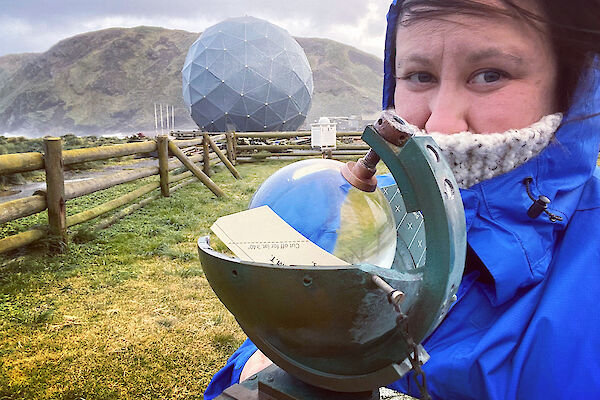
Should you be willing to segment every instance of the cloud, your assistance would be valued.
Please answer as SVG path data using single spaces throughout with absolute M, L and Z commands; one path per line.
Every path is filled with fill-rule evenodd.
M 78 33 L 112 27 L 130 27 L 142 25 L 157 26 L 199 32 L 226 18 L 249 15 L 265 19 L 282 27 L 295 36 L 328 38 L 352 45 L 381 57 L 383 50 L 383 37 L 385 30 L 385 13 L 388 1 L 338 0 L 329 1 L 317 0 L 225 0 L 221 1 L 147 0 L 88 0 L 42 0 L 20 1 L 3 1 L 3 11 L 0 20 L 0 55 L 19 52 L 44 51 L 60 40 Z

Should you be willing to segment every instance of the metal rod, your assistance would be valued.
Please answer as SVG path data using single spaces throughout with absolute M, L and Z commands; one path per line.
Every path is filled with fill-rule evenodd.
M 372 275 L 372 281 L 381 289 L 386 293 L 390 302 L 394 304 L 398 304 L 402 302 L 404 298 L 404 293 L 392 287 L 380 277 L 376 275 Z
M 169 107 L 170 109 L 169 105 L 166 105 L 166 126 L 167 132 L 169 132 L 170 126 Z
M 161 130 L 161 134 L 164 134 L 164 128 L 163 130 L 164 125 L 163 116 L 163 108 L 161 103 L 160 106 L 160 110 Z
M 158 135 L 158 123 L 157 110 L 156 103 L 154 103 L 154 111 L 155 129 L 155 134 Z

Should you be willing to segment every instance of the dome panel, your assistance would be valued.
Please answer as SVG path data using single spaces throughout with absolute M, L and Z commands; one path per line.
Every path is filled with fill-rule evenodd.
M 268 79 L 270 73 L 272 61 L 270 57 L 265 54 L 259 49 L 255 46 L 249 43 L 246 46 L 246 57 L 245 55 L 246 65 L 260 75 Z
M 259 86 L 257 86 L 251 90 L 244 92 L 244 97 L 257 101 L 261 103 L 267 103 L 267 98 L 269 90 L 269 83 L 265 81 L 265 83 Z
M 296 102 L 300 112 L 305 115 L 307 114 L 312 100 L 310 95 L 306 87 L 302 87 L 294 94 L 292 96 L 293 101 Z
M 223 75 L 225 80 L 227 81 L 230 79 L 234 78 L 238 75 L 242 74 L 245 69 L 243 63 L 242 63 L 228 51 L 224 51 L 222 61 L 223 59 Z
M 266 103 L 270 104 L 278 101 L 285 100 L 289 99 L 289 96 L 282 90 L 279 87 L 272 83 L 269 88 L 266 100 Z
M 185 84 L 185 82 L 184 81 L 183 90 L 183 95 L 184 103 L 187 104 L 191 104 L 190 90 L 190 86 Z
M 245 117 L 249 114 L 246 104 L 245 99 L 239 96 L 237 100 L 229 110 L 229 114 L 233 117 L 237 116 L 246 118 Z
M 243 77 L 244 79 L 243 89 L 242 93 L 245 95 L 250 92 L 254 91 L 263 86 L 268 84 L 268 80 L 267 80 L 262 76 L 256 73 L 253 69 L 249 68 L 245 68 Z M 258 99 L 261 100 L 261 98 Z
M 270 104 L 270 105 L 266 107 L 265 112 L 265 124 L 269 127 L 273 125 L 281 124 L 283 120 L 282 119 L 279 114 L 275 110 L 277 107 Z
M 263 130 L 267 129 L 265 128 L 264 127 L 266 119 L 266 109 L 267 107 L 263 105 L 263 106 L 258 109 L 255 113 L 251 114 L 250 113 L 250 118 L 256 123 L 261 125 L 259 129 L 259 130 Z
M 253 114 L 262 107 L 264 106 L 264 102 L 259 101 L 247 96 L 244 96 L 244 102 L 247 112 L 248 116 Z
M 193 89 L 203 96 L 209 93 L 222 83 L 220 79 L 214 75 L 210 71 L 204 70 L 206 71 L 202 72 L 196 77 L 189 82 Z
M 282 100 L 272 103 L 269 105 L 272 110 L 276 113 L 281 120 L 281 121 L 285 121 L 288 119 L 287 116 L 287 111 L 290 103 L 292 103 L 290 99 L 286 98 L 286 99 Z
M 268 31 L 268 26 L 269 22 L 257 18 L 249 17 L 245 17 L 244 23 L 246 26 L 245 39 L 249 41 L 255 40 L 260 37 L 264 37 Z
M 290 101 L 287 103 L 287 107 L 284 116 L 284 120 L 289 121 L 295 118 L 297 118 L 301 111 L 296 102 L 291 99 L 290 97 Z
M 295 93 L 303 89 L 307 89 L 307 88 L 304 82 L 298 76 L 296 72 L 292 72 L 289 77 L 290 79 L 289 84 L 289 88 L 291 92 L 291 93 Z
M 281 46 L 277 44 L 271 39 L 267 37 L 260 37 L 248 43 L 257 49 L 261 53 L 266 57 L 273 58 L 277 55 L 283 51 Z
M 187 65 L 194 65 L 198 67 L 199 68 L 205 69 L 208 65 L 207 58 L 207 53 L 208 52 L 204 51 L 202 53 L 198 54 L 198 56 L 191 60 L 190 61 Z
M 209 125 L 211 120 L 198 109 L 192 108 L 191 111 L 191 115 L 194 120 L 198 125 L 199 129 L 203 129 L 208 125 Z
M 234 90 L 240 95 L 244 92 L 245 76 L 245 72 L 243 67 L 234 69 L 228 74 L 225 80 L 225 83 Z
M 232 46 L 227 48 L 226 53 L 237 61 L 241 66 L 247 65 L 246 54 L 246 42 L 240 41 Z
M 207 98 L 202 98 L 192 106 L 192 110 L 206 118 L 210 123 L 212 123 L 224 114 L 221 108 L 214 104 Z
M 244 23 L 235 21 L 230 21 L 223 25 L 220 31 L 224 34 L 226 43 L 231 40 L 235 40 L 237 42 L 242 42 L 245 40 L 246 26 Z
M 226 114 L 231 112 L 231 109 L 235 104 L 241 97 L 239 92 L 231 88 L 225 82 L 219 90 L 222 90 L 223 96 L 223 110 Z
M 219 33 L 214 35 L 211 39 L 205 43 L 207 49 L 222 50 L 225 48 L 223 37 L 224 35 L 221 33 Z
M 195 103 L 201 99 L 204 98 L 204 95 L 198 92 L 195 87 L 191 86 L 189 86 L 189 95 L 190 101 L 189 105 L 191 105 Z
M 286 121 L 285 128 L 291 130 L 291 131 L 296 130 L 301 126 L 304 121 L 306 117 L 306 116 L 301 115 L 299 114 Z
M 184 65 L 184 66 L 182 70 L 182 78 L 184 85 L 190 81 L 190 76 L 192 63 L 191 63 Z

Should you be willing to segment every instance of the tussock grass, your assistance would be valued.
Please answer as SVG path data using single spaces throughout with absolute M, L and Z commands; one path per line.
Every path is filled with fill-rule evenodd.
M 187 399 L 200 398 L 211 377 L 245 338 L 232 316 L 216 298 L 204 276 L 196 252 L 196 241 L 199 236 L 208 234 L 210 226 L 217 217 L 246 209 L 251 196 L 265 178 L 292 160 L 243 164 L 238 167 L 244 179 L 238 182 L 222 167 L 212 177 L 230 197 L 219 200 L 200 183 L 191 184 L 174 193 L 171 198 L 161 198 L 105 230 L 93 233 L 90 229 L 95 220 L 73 229 L 68 253 L 61 255 L 47 255 L 43 243 L 0 257 L 0 399 L 147 399 L 154 398 Z M 154 177 L 69 201 L 66 206 L 69 215 L 92 207 L 149 182 Z M 44 213 L 0 226 L 0 235 L 6 236 L 46 222 Z

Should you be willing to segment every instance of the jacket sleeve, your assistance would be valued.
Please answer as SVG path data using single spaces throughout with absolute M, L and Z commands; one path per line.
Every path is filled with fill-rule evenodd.
M 234 353 L 228 360 L 226 365 L 214 375 L 204 394 L 204 400 L 210 400 L 218 396 L 227 388 L 239 382 L 240 375 L 244 366 L 250 357 L 258 348 L 248 339 L 234 352 Z

